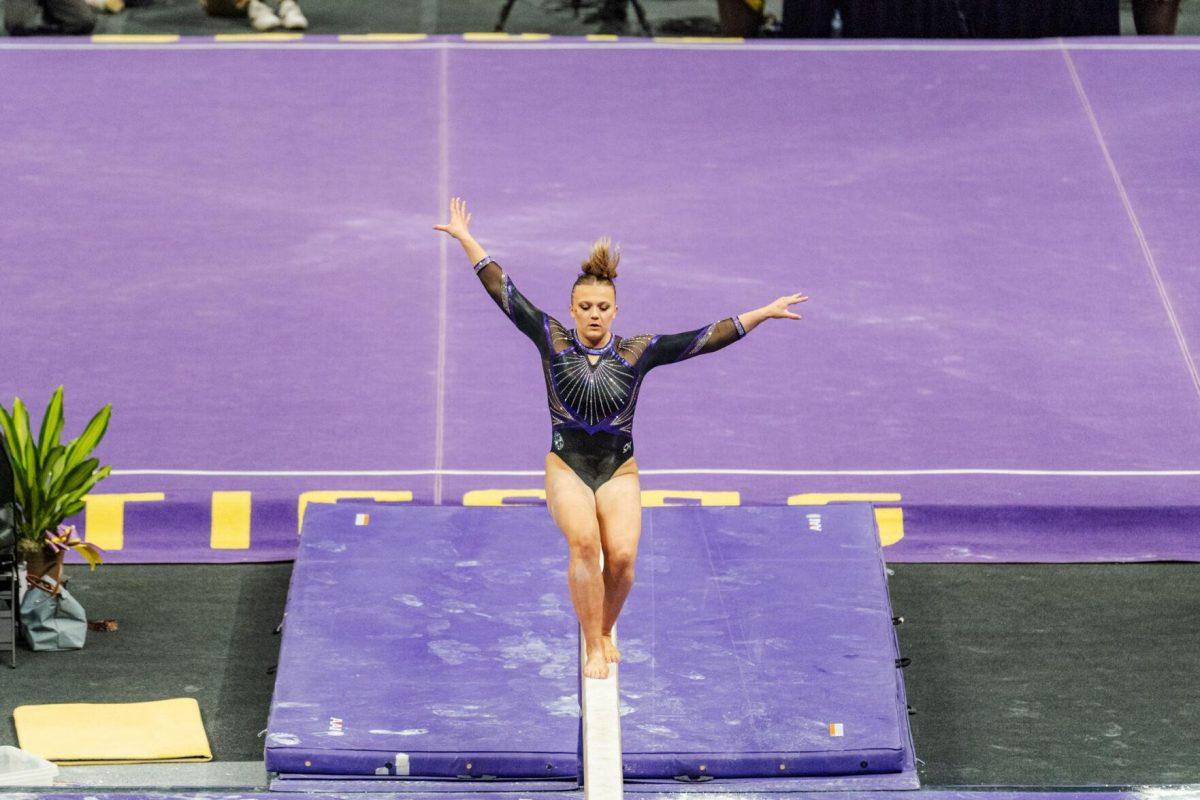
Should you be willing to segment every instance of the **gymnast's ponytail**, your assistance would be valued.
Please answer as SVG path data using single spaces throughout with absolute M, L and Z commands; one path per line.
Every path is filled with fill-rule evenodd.
M 572 288 L 582 284 L 607 284 L 613 287 L 615 293 L 615 281 L 620 254 L 619 246 L 614 248 L 609 237 L 602 237 L 595 242 L 587 259 L 582 262 L 581 271 Z

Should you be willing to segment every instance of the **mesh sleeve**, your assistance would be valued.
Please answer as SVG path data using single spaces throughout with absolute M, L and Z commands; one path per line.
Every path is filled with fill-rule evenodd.
M 654 338 L 642 359 L 645 363 L 645 371 L 660 365 L 682 361 L 697 355 L 714 352 L 745 336 L 746 332 L 737 316 L 718 321 L 700 329 L 680 333 L 660 335 Z
M 475 265 L 474 270 L 489 294 L 501 309 L 517 327 L 523 333 L 541 348 L 545 342 L 545 314 L 530 302 L 516 287 L 498 263 L 489 256 L 482 259 Z

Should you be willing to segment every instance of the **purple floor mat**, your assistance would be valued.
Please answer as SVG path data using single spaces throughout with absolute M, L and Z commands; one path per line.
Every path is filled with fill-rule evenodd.
M 267 733 L 267 769 L 281 774 L 276 787 L 440 778 L 482 781 L 576 780 L 578 775 L 577 626 L 567 593 L 562 538 L 543 509 L 491 509 L 417 506 L 402 508 L 350 503 L 316 508 L 307 519 L 289 594 L 280 663 Z M 729 780 L 745 790 L 795 787 L 916 788 L 912 747 L 882 562 L 870 505 L 848 504 L 833 507 L 659 508 L 646 510 L 638 579 L 617 632 L 622 646 L 622 737 L 626 777 L 640 781 Z
M 838 43 L 720 47 L 570 41 L 485 43 L 437 37 L 411 45 L 223 45 L 204 40 L 131 48 L 0 41 L 1 113 L 9 133 L 0 160 L 10 190 L 0 193 L 6 304 L 0 335 L 14 354 L 0 378 L 0 398 L 24 397 L 38 416 L 55 385 L 65 384 L 69 437 L 105 402 L 115 411 L 98 457 L 115 468 L 78 522 L 114 563 L 291 559 L 306 491 L 407 491 L 415 504 L 468 502 L 478 490 L 536 489 L 549 434 L 543 389 L 534 352 L 483 292 L 458 246 L 435 231 L 451 195 L 468 198 L 474 234 L 538 306 L 564 317 L 570 283 L 593 238 L 611 234 L 623 247 L 618 333 L 681 331 L 804 290 L 803 321 L 770 321 L 724 351 L 655 372 L 644 388 L 635 429 L 644 490 L 722 492 L 744 505 L 783 504 L 800 495 L 850 496 L 900 510 L 900 537 L 884 542 L 888 560 L 991 561 L 1200 560 L 1195 511 L 1200 505 L 1200 269 L 1196 262 L 1200 166 L 1190 134 L 1200 113 L 1200 41 L 1180 37 L 1159 48 L 1098 42 Z M 290 80 L 228 83 L 210 75 L 287 74 Z M 41 319 L 63 320 L 47 338 Z
M 535 510 L 509 517 L 488 509 L 420 507 L 398 508 L 345 504 L 314 509 L 307 519 L 289 591 L 279 669 L 268 727 L 266 765 L 271 772 L 388 778 L 559 779 L 575 784 L 578 773 L 578 641 L 574 613 L 566 593 L 566 553 L 551 522 Z
M 825 507 L 694 508 L 655 509 L 647 515 L 639 551 L 640 577 L 618 629 L 623 652 L 623 751 L 626 779 L 774 778 L 899 773 L 912 763 L 905 704 L 884 571 L 871 507 L 865 503 Z

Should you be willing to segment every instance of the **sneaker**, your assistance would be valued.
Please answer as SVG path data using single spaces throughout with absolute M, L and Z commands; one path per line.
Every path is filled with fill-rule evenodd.
M 247 9 L 247 14 L 254 29 L 260 31 L 265 31 L 280 27 L 283 21 L 261 0 L 250 0 Z
M 308 28 L 308 21 L 295 0 L 282 0 L 279 6 L 279 15 L 285 28 L 292 30 L 302 30 Z

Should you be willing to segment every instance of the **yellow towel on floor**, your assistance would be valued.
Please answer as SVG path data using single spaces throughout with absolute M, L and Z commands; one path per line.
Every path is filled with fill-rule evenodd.
M 20 706 L 13 713 L 20 748 L 62 765 L 120 764 L 212 761 L 212 755 L 195 698 L 177 698 L 153 702 L 106 704 L 56 704 Z

